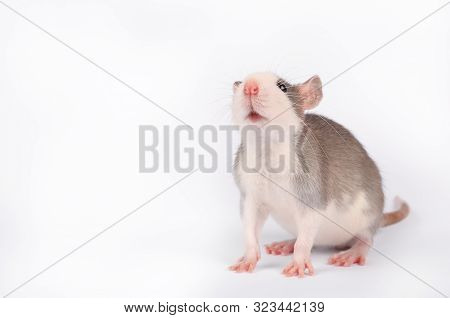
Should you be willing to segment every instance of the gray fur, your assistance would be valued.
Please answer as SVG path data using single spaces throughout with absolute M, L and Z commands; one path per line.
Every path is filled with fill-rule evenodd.
M 293 181 L 300 197 L 306 204 L 318 209 L 327 205 L 331 200 L 335 200 L 340 205 L 345 195 L 352 197 L 361 190 L 365 192 L 370 208 L 363 213 L 374 214 L 374 229 L 378 228 L 378 222 L 382 215 L 384 204 L 384 199 L 381 176 L 377 167 L 362 145 L 353 135 L 350 131 L 332 120 L 316 114 L 306 114 L 304 121 L 307 130 L 305 141 L 296 148 L 298 157 L 303 157 L 309 168 L 309 172 L 305 173 L 298 168 Z

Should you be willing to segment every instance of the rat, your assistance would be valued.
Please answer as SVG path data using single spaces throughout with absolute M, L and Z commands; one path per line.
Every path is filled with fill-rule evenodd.
M 252 74 L 233 84 L 232 117 L 241 130 L 241 143 L 237 151 L 233 168 L 233 175 L 240 192 L 240 212 L 244 230 L 245 246 L 244 256 L 228 269 L 237 272 L 252 272 L 261 256 L 259 242 L 261 228 L 269 215 L 295 238 L 265 245 L 266 253 L 276 255 L 292 255 L 292 259 L 281 272 L 287 277 L 302 277 L 315 274 L 310 257 L 313 246 L 327 246 L 336 247 L 342 250 L 330 257 L 328 263 L 337 266 L 364 265 L 376 231 L 381 227 L 396 223 L 405 218 L 409 212 L 409 205 L 397 197 L 399 207 L 395 212 L 383 213 L 384 197 L 380 172 L 362 145 L 349 130 L 336 122 L 323 116 L 306 112 L 317 106 L 322 98 L 322 82 L 317 74 L 301 84 L 291 84 L 270 71 Z M 268 163 L 276 163 L 277 169 L 270 168 Z

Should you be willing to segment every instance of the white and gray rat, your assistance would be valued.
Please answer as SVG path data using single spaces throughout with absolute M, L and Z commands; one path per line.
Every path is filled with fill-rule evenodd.
M 241 194 L 241 215 L 244 227 L 245 255 L 229 269 L 238 272 L 252 272 L 260 258 L 259 237 L 261 229 L 269 214 L 284 228 L 293 235 L 295 239 L 266 245 L 266 253 L 280 255 L 294 254 L 292 260 L 283 270 L 284 275 L 302 277 L 306 274 L 312 275 L 314 271 L 310 259 L 311 248 L 315 245 L 349 247 L 329 258 L 329 263 L 339 266 L 363 265 L 377 228 L 398 222 L 407 216 L 410 207 L 402 201 L 397 211 L 383 214 L 384 200 L 381 177 L 377 166 L 351 132 L 338 123 L 318 115 L 304 113 L 317 106 L 322 98 L 322 84 L 319 76 L 314 76 L 302 84 L 292 85 L 271 72 L 251 74 L 241 82 L 234 82 L 232 110 L 233 120 L 242 128 L 253 127 L 253 133 L 242 134 L 242 142 L 237 152 L 233 174 Z M 287 168 L 275 171 L 268 167 L 268 162 L 282 164 L 281 160 L 288 161 Z M 273 126 L 282 132 L 285 138 L 273 138 Z

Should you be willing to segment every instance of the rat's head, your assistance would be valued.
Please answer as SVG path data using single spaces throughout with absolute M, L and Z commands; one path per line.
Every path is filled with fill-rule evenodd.
M 322 84 L 319 76 L 314 76 L 302 84 L 291 84 L 274 74 L 269 72 L 252 74 L 248 76 L 242 81 L 235 82 L 233 86 L 233 97 L 232 112 L 235 123 L 242 126 L 250 124 L 256 125 L 261 127 L 269 122 L 283 126 L 294 125 L 299 125 L 302 121 L 305 111 L 313 108 L 318 105 L 322 97 Z

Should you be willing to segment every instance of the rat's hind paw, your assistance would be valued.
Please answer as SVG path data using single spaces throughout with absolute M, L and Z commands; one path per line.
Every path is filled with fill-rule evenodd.
M 338 253 L 332 256 L 328 261 L 328 263 L 337 266 L 343 266 L 347 267 L 353 265 L 351 264 L 355 264 L 364 265 L 366 261 L 366 256 L 364 252 L 358 249 L 354 248 L 350 248 L 350 249 Z
M 265 245 L 265 249 L 268 254 L 279 255 L 287 255 L 292 254 L 294 250 L 295 240 L 288 240 L 280 242 L 275 242 L 271 244 Z

